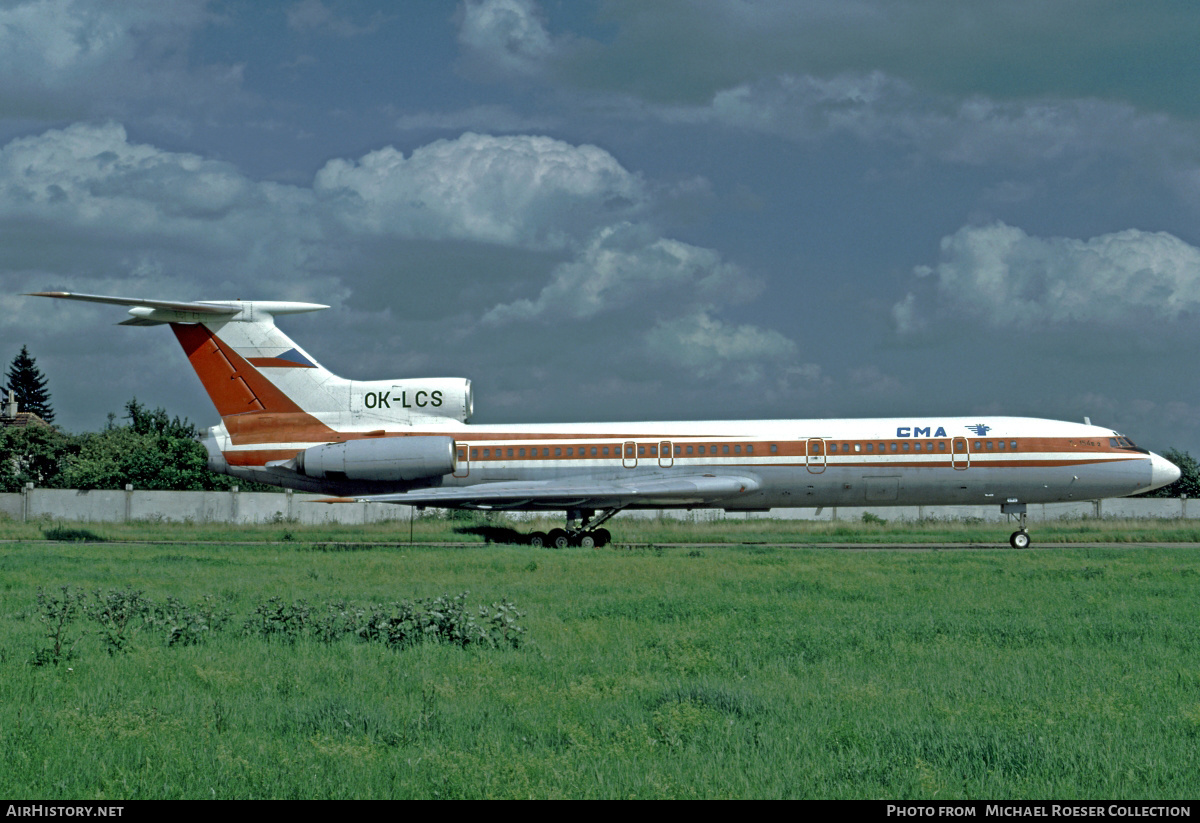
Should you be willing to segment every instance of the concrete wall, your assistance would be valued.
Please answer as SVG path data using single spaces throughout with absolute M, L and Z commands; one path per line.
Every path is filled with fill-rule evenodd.
M 316 524 L 329 522 L 355 524 L 394 520 L 408 520 L 410 507 L 378 503 L 327 504 L 314 502 L 318 496 L 291 493 L 191 492 L 35 489 L 16 494 L 0 494 L 0 512 L 18 520 L 39 519 L 88 522 L 160 521 L 205 523 L 212 522 L 258 523 L 289 522 Z
M 265 523 L 280 522 L 358 524 L 410 518 L 410 507 L 378 503 L 325 504 L 313 502 L 317 496 L 294 493 L 188 492 L 34 489 L 14 494 L 0 494 L 0 516 L 19 521 L 39 519 L 90 522 L 152 521 Z M 868 513 L 890 521 L 977 519 L 990 522 L 1007 521 L 997 505 L 985 506 L 831 507 L 820 509 L 776 509 L 770 512 L 728 513 L 718 510 L 697 510 L 693 512 L 625 512 L 620 517 L 658 517 L 706 520 L 760 518 L 807 520 L 860 520 Z M 1091 517 L 1134 518 L 1200 518 L 1200 501 L 1170 498 L 1152 499 L 1115 498 L 1100 501 L 1028 505 L 1028 522 Z M 513 514 L 516 519 L 533 515 Z

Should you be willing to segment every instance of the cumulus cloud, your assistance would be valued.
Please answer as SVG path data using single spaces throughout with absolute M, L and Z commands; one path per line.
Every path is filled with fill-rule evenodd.
M 454 365 L 422 368 L 472 371 L 469 364 L 488 363 L 488 374 L 519 373 L 531 361 L 571 370 L 584 358 L 640 385 L 652 364 L 666 364 L 692 378 L 718 378 L 765 386 L 810 384 L 806 370 L 793 362 L 796 346 L 783 333 L 728 321 L 718 308 L 757 297 L 761 283 L 716 251 L 669 238 L 639 214 L 653 210 L 658 192 L 600 148 L 532 136 L 494 137 L 472 134 L 423 146 L 406 155 L 391 147 L 327 163 L 309 187 L 254 180 L 231 164 L 132 140 L 120 123 L 78 123 L 0 145 L 0 272 L 13 293 L 54 289 L 177 299 L 278 298 L 359 307 L 308 322 L 307 345 L 337 371 L 387 373 L 406 361 L 395 347 L 411 347 L 411 334 L 441 341 L 436 354 Z M 2 336 L 37 343 L 37 350 L 70 359 L 70 347 L 53 330 L 75 322 L 103 328 L 114 312 L 101 307 L 52 304 L 30 313 L 28 300 L 0 300 Z M 187 391 L 191 384 L 176 362 L 144 347 L 144 336 L 101 336 L 105 356 L 120 356 L 138 374 L 113 383 L 108 389 L 144 397 L 138 384 L 148 380 L 161 391 Z M 475 302 L 412 292 L 413 284 L 431 273 L 493 296 Z M 548 334 L 553 320 L 555 354 L 539 359 L 521 320 Z M 424 276 L 408 268 L 408 251 L 425 260 Z M 86 362 L 98 372 L 104 368 L 99 348 Z M 445 271 L 450 259 L 464 262 L 467 272 Z M 598 350 L 597 329 L 615 341 Z M 496 300 L 516 293 L 534 296 L 496 304 Z
M 913 291 L 892 308 L 898 331 L 906 333 L 920 329 L 928 316 L 966 318 L 999 328 L 1080 322 L 1117 327 L 1151 318 L 1168 323 L 1200 310 L 1200 250 L 1165 232 L 1147 232 L 1131 229 L 1083 240 L 1061 237 L 1042 238 L 1029 235 L 1020 229 L 998 222 L 983 226 L 967 226 L 941 240 L 941 260 L 936 266 L 916 268 L 918 278 L 932 281 L 933 306 L 924 305 Z
M 1077 3 L 1052 4 L 1029 2 L 966 4 L 945 0 L 897 3 L 886 0 L 845 0 L 796 3 L 791 0 L 659 0 L 655 2 L 612 2 L 605 4 L 605 42 L 578 44 L 568 58 L 570 69 L 559 77 L 596 89 L 666 103 L 705 101 L 721 90 L 779 75 L 829 77 L 879 70 L 914 87 L 959 99 L 981 96 L 993 99 L 1096 99 L 1127 102 L 1140 109 L 1158 109 L 1194 116 L 1200 107 L 1191 91 L 1200 77 L 1200 68 L 1192 58 L 1200 21 L 1166 4 L 1092 3 L 1083 15 Z
M 995 163 L 1021 164 L 1105 153 L 1164 155 L 1194 146 L 1195 138 L 1162 115 L 1141 113 L 1128 104 L 1090 99 L 1072 100 L 999 101 L 978 95 L 961 98 L 927 92 L 880 71 L 824 76 L 782 74 L 722 89 L 704 104 L 639 106 L 629 110 L 638 117 L 651 117 L 678 123 L 714 124 L 733 129 L 768 134 L 796 141 L 816 141 L 848 136 L 869 142 L 903 146 L 950 163 L 968 165 Z
M 673 305 L 694 305 L 696 301 L 742 302 L 758 294 L 760 285 L 748 277 L 738 266 L 723 261 L 717 252 L 653 234 L 647 227 L 623 223 L 603 228 L 596 233 L 579 256 L 556 267 L 549 283 L 535 300 L 523 299 L 494 307 L 483 318 L 485 323 L 498 324 L 544 317 L 552 319 L 582 319 L 621 307 L 639 304 L 653 308 L 669 293 Z
M 250 180 L 229 164 L 130 141 L 122 125 L 79 124 L 12 141 L 0 148 L 0 264 L 9 282 L 28 289 L 65 288 L 82 291 L 126 290 L 135 284 L 148 295 L 211 298 L 249 281 L 283 298 L 305 299 L 318 289 L 306 276 L 323 256 L 323 221 L 315 210 L 311 190 Z M 328 290 L 337 294 L 340 289 L 331 283 Z
M 727 373 L 731 380 L 742 383 L 756 382 L 764 377 L 766 367 L 785 365 L 797 355 L 795 343 L 776 331 L 749 325 L 732 325 L 712 316 L 708 310 L 700 309 L 686 315 L 657 323 L 646 335 L 647 348 L 651 357 L 705 378 Z
M 540 11 L 534 0 L 467 0 L 460 9 L 458 40 L 468 57 L 490 71 L 519 76 L 536 74 L 541 70 L 542 64 L 555 51 L 555 45 L 541 17 Z
M 372 152 L 356 161 L 338 159 L 329 162 L 316 176 L 314 188 L 321 197 L 336 198 L 348 228 L 354 231 L 436 239 L 449 238 L 544 249 L 566 247 L 577 237 L 589 233 L 595 225 L 628 215 L 646 202 L 648 195 L 641 177 L 624 169 L 608 152 L 591 145 L 576 146 L 547 137 L 519 135 L 495 136 L 466 133 L 454 140 L 440 140 L 418 149 L 408 156 L 391 147 Z
M 18 0 L 0 6 L 0 114 L 39 119 L 115 114 L 124 106 L 168 99 L 188 99 L 191 105 L 218 97 L 214 90 L 227 95 L 239 87 L 241 77 L 236 66 L 189 66 L 186 57 L 191 36 L 209 20 L 206 0 L 182 0 L 168 4 L 147 0 L 100 4 L 85 0 Z

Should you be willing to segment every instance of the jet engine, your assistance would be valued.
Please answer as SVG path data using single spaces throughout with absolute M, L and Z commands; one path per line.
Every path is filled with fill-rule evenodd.
M 473 397 L 470 380 L 459 378 L 423 378 L 419 379 L 379 381 L 356 381 L 351 384 L 350 408 L 357 410 L 361 409 L 365 420 L 370 418 L 410 422 L 423 419 L 453 419 L 466 424 L 473 414 Z
M 413 436 L 363 439 L 311 447 L 298 453 L 289 467 L 307 477 L 326 480 L 403 481 L 435 477 L 454 472 L 456 467 L 455 440 L 448 436 Z

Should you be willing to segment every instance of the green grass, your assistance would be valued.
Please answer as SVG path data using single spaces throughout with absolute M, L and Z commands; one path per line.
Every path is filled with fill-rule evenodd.
M 1015 524 L 933 520 L 916 522 L 808 521 L 757 518 L 749 519 L 701 520 L 617 517 L 607 524 L 618 544 L 649 545 L 681 543 L 694 544 L 917 544 L 962 543 L 1005 545 Z M 0 518 L 0 540 L 87 539 L 110 541 L 177 542 L 270 542 L 321 543 L 327 548 L 356 543 L 409 544 L 410 524 L 405 520 L 359 525 L 278 523 L 246 525 L 222 523 L 180 523 L 145 521 L 123 523 L 17 522 Z M 1173 543 L 1200 542 L 1200 521 L 1179 519 L 1071 519 L 1029 524 L 1035 545 L 1079 543 Z M 410 528 L 415 543 L 450 543 L 483 544 L 483 538 L 454 532 L 455 526 L 486 522 L 514 527 L 524 532 L 562 527 L 562 519 L 543 518 L 531 521 L 513 521 L 501 516 L 451 520 L 430 516 L 417 518 Z
M 1200 622 L 1197 617 L 1200 550 L 1176 548 L 852 552 L 755 546 L 551 551 L 512 547 L 373 546 L 359 551 L 320 551 L 298 538 L 271 546 L 20 542 L 0 546 L 0 796 L 16 799 L 227 797 L 605 797 L 1194 798 L 1200 791 Z M 267 598 L 302 599 L 317 609 L 339 600 L 368 604 L 468 591 L 473 604 L 513 599 L 530 642 L 515 650 L 428 644 L 400 650 L 353 640 L 278 642 L 241 634 L 241 623 Z M 34 652 L 48 643 L 35 600 L 40 587 L 53 594 L 61 585 L 90 591 L 141 590 L 148 599 L 198 602 L 206 595 L 234 615 L 223 630 L 194 646 L 167 646 L 164 636 L 143 630 L 112 655 L 94 623 L 79 619 L 66 628 L 74 655 L 56 665 L 31 666 Z

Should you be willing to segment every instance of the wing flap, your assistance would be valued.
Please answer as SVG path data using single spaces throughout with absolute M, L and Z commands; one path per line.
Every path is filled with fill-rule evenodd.
M 546 481 L 495 482 L 469 486 L 422 489 L 408 492 L 354 497 L 355 501 L 392 503 L 405 505 L 483 508 L 518 508 L 532 506 L 539 508 L 589 507 L 596 508 L 645 504 L 660 505 L 701 505 L 755 491 L 762 485 L 757 478 L 747 475 L 718 475 L 706 474 L 649 478 L 625 481 L 599 481 L 588 478 Z M 343 502 L 343 498 L 319 502 Z

